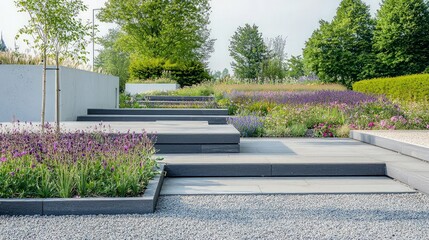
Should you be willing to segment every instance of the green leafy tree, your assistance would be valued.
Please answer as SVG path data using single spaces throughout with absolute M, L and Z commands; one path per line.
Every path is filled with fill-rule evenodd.
M 120 92 L 124 92 L 125 88 L 125 84 L 129 77 L 130 55 L 129 53 L 124 51 L 118 46 L 117 41 L 120 37 L 121 33 L 119 29 L 110 29 L 108 34 L 98 40 L 103 48 L 99 53 L 95 61 L 95 65 L 98 70 L 104 73 L 110 74 L 119 77 L 120 83 Z
M 423 72 L 429 65 L 429 11 L 428 4 L 423 0 L 384 0 L 377 14 L 377 22 L 374 34 L 374 48 L 377 55 L 377 73 L 381 76 L 397 76 Z
M 81 12 L 87 10 L 87 7 L 83 4 L 82 0 L 16 0 L 15 4 L 18 8 L 18 12 L 24 12 L 28 14 L 30 18 L 27 25 L 20 29 L 17 38 L 23 35 L 31 36 L 33 41 L 27 39 L 23 39 L 27 44 L 39 50 L 43 61 L 42 96 L 42 111 L 41 115 L 42 129 L 43 130 L 45 121 L 46 99 L 46 73 L 48 57 L 52 55 L 55 59 L 56 67 L 56 115 L 57 131 L 59 131 L 60 114 L 59 107 L 59 95 L 60 91 L 59 84 L 59 68 L 61 61 L 66 59 L 85 60 L 84 56 L 86 53 L 85 48 L 87 44 L 85 37 L 89 35 L 89 24 L 84 24 L 77 17 Z
M 304 76 L 305 76 L 305 69 L 303 60 L 301 56 L 291 56 L 291 58 L 287 60 L 287 76 L 293 78 L 298 78 Z
M 265 44 L 261 34 L 257 26 L 247 24 L 243 27 L 239 27 L 235 33 L 232 37 L 229 48 L 230 55 L 234 60 L 231 65 L 234 70 L 234 74 L 241 79 L 256 79 L 261 76 L 262 68 L 264 61 L 266 61 L 268 57 L 268 50 Z
M 173 61 L 181 62 L 198 61 L 203 62 L 207 60 L 213 50 L 214 39 L 210 39 L 209 20 L 210 7 L 209 0 L 173 0 L 169 1 L 163 0 L 108 0 L 99 16 L 102 21 L 118 23 L 124 33 L 119 41 L 125 51 L 126 50 L 136 55 L 140 58 L 162 58 Z
M 286 39 L 281 36 L 276 36 L 278 37 L 268 39 L 266 42 L 268 53 L 268 58 L 263 64 L 262 77 L 270 79 L 283 79 L 286 75 L 286 67 L 285 60 L 287 55 L 285 51 Z
M 372 50 L 372 44 L 373 32 L 375 23 L 370 14 L 369 7 L 360 0 L 343 0 L 340 4 L 335 17 L 331 23 L 321 20 L 320 26 L 306 43 L 304 54 L 305 63 L 308 69 L 317 74 L 322 81 L 327 82 L 335 82 L 340 83 L 350 88 L 353 82 L 370 77 L 373 74 L 374 58 Z

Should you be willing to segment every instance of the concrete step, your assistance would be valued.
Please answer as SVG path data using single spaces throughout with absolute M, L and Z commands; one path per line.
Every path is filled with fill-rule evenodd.
M 184 101 L 203 102 L 214 101 L 215 99 L 214 97 L 210 96 L 146 96 L 137 100 L 152 101 Z
M 100 122 L 100 121 L 107 122 L 145 122 L 168 121 L 205 121 L 211 124 L 216 124 L 220 125 L 223 124 L 227 124 L 227 118 L 230 116 L 214 115 L 215 116 L 209 115 L 89 115 L 85 116 L 78 116 L 76 121 L 83 121 Z
M 165 108 L 173 107 L 182 108 L 215 108 L 216 106 L 217 105 L 213 102 L 187 101 L 137 101 L 139 105 L 143 108 Z
M 250 194 L 254 195 L 265 194 L 364 194 L 374 194 L 415 193 L 416 191 L 405 185 L 386 177 L 292 177 L 286 178 L 280 177 L 274 178 L 270 177 L 266 178 L 246 178 L 242 177 L 238 178 L 166 178 L 160 195 L 197 195 L 201 194 L 205 195 L 228 194 Z
M 167 176 L 170 177 L 291 177 L 314 176 L 372 176 L 386 176 L 386 167 L 385 163 L 238 163 L 194 163 L 168 163 L 166 167 Z
M 224 116 L 228 115 L 228 109 L 189 109 L 155 108 L 149 108 L 147 109 L 88 109 L 88 115 L 199 115 Z

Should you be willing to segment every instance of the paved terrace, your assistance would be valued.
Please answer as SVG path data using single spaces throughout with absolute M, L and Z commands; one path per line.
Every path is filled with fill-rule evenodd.
M 283 166 L 290 167 L 298 166 L 296 171 L 301 171 L 313 168 L 315 172 L 322 171 L 319 176 L 327 175 L 322 172 L 335 173 L 325 166 L 332 166 L 335 168 L 341 165 L 349 167 L 344 174 L 340 172 L 336 175 L 359 175 L 360 170 L 353 167 L 353 163 L 365 168 L 365 164 L 368 165 L 367 169 L 362 169 L 366 176 L 370 175 L 379 175 L 378 170 L 372 174 L 366 170 L 376 169 L 379 164 L 386 164 L 386 170 L 382 172 L 388 176 L 407 184 L 425 193 L 429 193 L 429 163 L 419 159 L 403 155 L 396 152 L 350 139 L 328 139 L 294 138 L 255 138 L 251 139 L 241 139 L 241 152 L 233 154 L 157 154 L 162 157 L 173 172 L 177 169 L 176 166 L 182 166 L 187 169 L 200 167 L 201 172 L 204 168 L 209 170 L 208 166 L 215 166 L 212 172 L 223 170 L 239 173 L 248 170 L 242 168 L 242 166 L 255 166 L 248 171 L 263 172 L 259 175 L 269 176 L 270 172 L 274 176 L 276 171 Z M 292 171 L 288 176 L 300 176 L 294 175 Z M 178 175 L 178 177 L 186 177 L 186 175 Z M 303 174 L 313 176 L 313 173 Z M 213 178 L 213 173 L 209 173 Z M 347 173 L 350 169 L 351 174 Z M 192 175 L 192 177 L 201 177 L 197 176 Z M 358 174 L 352 174 L 357 171 Z M 223 176 L 220 177 L 228 177 L 228 175 Z

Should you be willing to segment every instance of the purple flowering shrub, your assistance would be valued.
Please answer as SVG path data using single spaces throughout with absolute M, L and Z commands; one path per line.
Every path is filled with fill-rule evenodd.
M 263 121 L 261 117 L 253 116 L 239 116 L 237 117 L 232 117 L 228 119 L 228 124 L 232 124 L 240 133 L 241 137 L 258 137 L 262 135 L 263 125 Z
M 156 161 L 151 158 L 154 152 L 152 140 L 144 133 L 138 134 L 134 133 L 116 134 L 101 130 L 95 130 L 91 132 L 76 131 L 78 132 L 57 134 L 49 125 L 44 134 L 23 129 L 19 129 L 19 127 L 9 128 L 0 125 L 0 183 L 0 198 L 43 198 L 60 197 L 64 198 L 77 197 L 93 197 L 104 196 L 114 197 L 137 196 L 142 194 L 147 183 L 156 173 L 153 169 L 156 165 Z

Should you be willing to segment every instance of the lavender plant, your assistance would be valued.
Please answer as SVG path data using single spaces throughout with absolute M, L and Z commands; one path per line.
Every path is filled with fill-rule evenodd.
M 237 117 L 232 117 L 228 119 L 228 123 L 233 125 L 240 133 L 241 137 L 257 137 L 262 135 L 263 126 L 263 122 L 262 118 L 255 116 L 239 116 Z
M 105 196 L 114 197 L 137 196 L 142 194 L 147 183 L 156 173 L 154 169 L 156 162 L 152 157 L 154 150 L 152 140 L 146 133 L 128 133 L 124 134 L 114 133 L 99 128 L 89 132 L 78 131 L 70 133 L 57 134 L 48 124 L 45 135 L 15 125 L 13 128 L 0 125 L 0 183 L 0 198 L 25 198 L 34 197 L 39 198 L 61 197 L 65 198 L 72 197 L 88 197 Z

